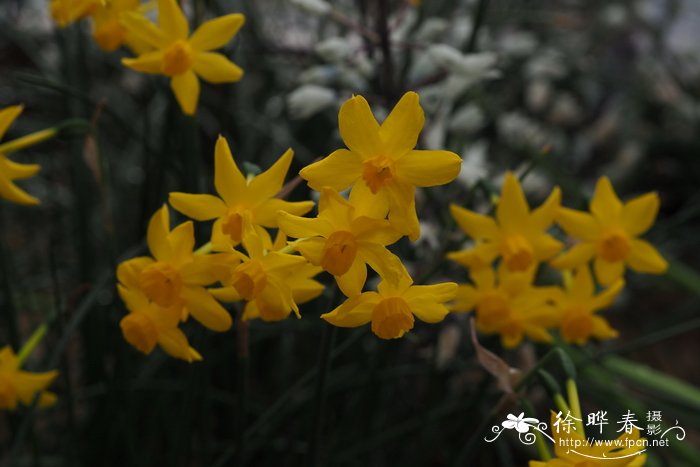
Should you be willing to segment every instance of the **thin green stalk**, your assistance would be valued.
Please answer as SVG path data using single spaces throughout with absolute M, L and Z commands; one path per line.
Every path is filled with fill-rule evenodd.
M 585 429 L 584 429 L 582 412 L 577 388 L 576 383 L 573 379 L 567 379 L 566 383 L 567 391 L 571 413 L 574 418 L 576 429 L 580 435 L 585 437 Z
M 18 361 L 18 365 L 20 368 L 31 353 L 41 341 L 47 332 L 49 327 L 47 323 L 42 323 L 34 332 L 22 347 L 18 353 L 17 357 Z
M 235 426 L 236 434 L 236 459 L 235 466 L 240 467 L 244 465 L 246 441 L 247 411 L 248 393 L 249 371 L 250 358 L 249 357 L 249 322 L 242 319 L 243 313 L 243 309 L 239 307 L 236 332 L 237 334 L 237 364 L 238 368 L 237 385 L 237 413 L 235 418 L 236 422 Z
M 700 296 L 700 273 L 678 261 L 669 261 L 669 267 L 666 273 L 666 277 L 670 279 L 679 285 Z
M 325 416 L 327 394 L 328 392 L 328 377 L 331 365 L 331 355 L 335 341 L 337 332 L 337 327 L 325 323 L 323 330 L 316 383 L 313 416 L 313 422 L 309 447 L 309 460 L 307 464 L 312 467 L 319 467 L 325 464 L 321 460 L 322 454 L 321 450 L 323 433 L 323 424 Z M 335 283 L 331 288 L 328 310 L 332 310 L 335 304 L 338 287 Z
M 535 445 L 541 460 L 546 461 L 551 460 L 551 454 L 548 447 L 544 441 L 543 435 L 536 430 L 533 431 L 535 438 Z M 531 403 L 527 399 L 521 398 L 520 402 L 523 407 L 525 414 L 529 417 L 535 417 L 535 411 Z

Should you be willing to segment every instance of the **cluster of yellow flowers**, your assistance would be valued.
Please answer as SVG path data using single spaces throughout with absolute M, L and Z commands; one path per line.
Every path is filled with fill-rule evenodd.
M 659 199 L 655 193 L 648 193 L 623 204 L 615 193 L 607 177 L 600 177 L 590 204 L 590 213 L 578 211 L 560 206 L 560 190 L 556 187 L 541 206 L 531 211 L 517 178 L 509 172 L 506 176 L 494 218 L 476 213 L 455 205 L 451 206 L 452 214 L 465 233 L 475 241 L 472 247 L 448 254 L 449 258 L 468 268 L 473 284 L 461 284 L 452 308 L 456 312 L 475 311 L 477 327 L 484 333 L 499 333 L 504 347 L 515 347 L 526 336 L 534 341 L 549 342 L 553 339 L 548 330 L 557 328 L 565 341 L 582 344 L 591 338 L 606 339 L 616 337 L 617 333 L 597 312 L 611 305 L 624 286 L 623 274 L 626 266 L 636 272 L 662 274 L 667 268 L 667 263 L 652 245 L 638 237 L 652 226 L 659 208 Z M 532 285 L 541 262 L 546 262 L 563 271 L 564 287 Z M 546 231 L 555 223 L 577 242 L 563 254 L 564 245 Z M 601 290 L 597 293 L 590 267 L 590 262 Z
M 458 175 L 462 159 L 449 151 L 422 151 L 414 149 L 425 120 L 417 94 L 410 92 L 403 97 L 380 127 L 366 100 L 358 95 L 348 100 L 339 111 L 340 134 L 349 149 L 340 149 L 299 172 L 320 195 L 316 218 L 300 217 L 315 207 L 312 201 L 291 202 L 278 198 L 294 154 L 290 148 L 268 170 L 256 176 L 244 176 L 236 164 L 225 139 L 220 136 L 215 149 L 215 187 L 218 195 L 171 193 L 168 201 L 173 208 L 196 221 L 213 221 L 211 240 L 195 252 L 193 224 L 190 220 L 170 230 L 167 206 L 157 211 L 148 228 L 148 244 L 153 257 L 133 258 L 118 267 L 119 291 L 130 312 L 120 323 L 125 339 L 142 352 L 150 353 L 158 343 L 169 355 L 189 361 L 201 359 L 177 326 L 190 315 L 212 331 L 226 331 L 231 325 L 231 317 L 215 298 L 224 302 L 246 301 L 243 319 L 281 320 L 293 313 L 300 318 L 298 305 L 320 296 L 324 287 L 313 277 L 324 270 L 331 274 L 348 300 L 322 317 L 336 326 L 353 327 L 371 322 L 372 332 L 384 339 L 401 337 L 414 326 L 414 315 L 425 322 L 439 322 L 449 313 L 445 303 L 453 298 L 458 285 L 451 283 L 416 286 L 400 259 L 386 248 L 405 235 L 418 239 L 419 228 L 414 199 L 416 186 L 432 186 L 447 183 Z M 376 291 L 364 291 L 368 265 L 381 277 Z M 338 192 L 351 188 L 347 200 Z M 268 229 L 278 229 L 274 242 Z M 288 243 L 287 236 L 297 239 Z
M 138 57 L 122 59 L 122 64 L 142 73 L 164 75 L 170 77 L 171 88 L 183 112 L 189 116 L 195 113 L 199 97 L 200 87 L 198 77 L 212 83 L 226 83 L 241 80 L 244 71 L 222 54 L 213 51 L 229 43 L 246 20 L 242 14 L 230 14 L 202 23 L 191 35 L 187 19 L 176 0 L 157 0 L 158 24 L 154 24 L 146 16 L 153 7 L 152 1 L 142 4 L 139 0 L 51 0 L 51 13 L 58 26 L 64 27 L 86 17 L 92 18 L 93 38 L 104 51 L 113 51 L 123 45 L 132 50 Z

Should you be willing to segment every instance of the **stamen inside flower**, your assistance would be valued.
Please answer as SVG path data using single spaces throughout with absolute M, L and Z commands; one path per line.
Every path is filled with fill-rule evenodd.
M 249 300 L 256 298 L 265 287 L 267 283 L 266 274 L 262 264 L 259 260 L 250 260 L 239 265 L 234 271 L 232 277 L 232 284 L 242 299 Z
M 400 338 L 408 331 L 413 328 L 414 322 L 414 317 L 406 301 L 399 297 L 391 297 L 382 300 L 375 306 L 372 313 L 371 326 L 372 331 L 379 337 L 385 339 L 389 339 Z
M 362 176 L 365 182 L 372 192 L 374 194 L 391 181 L 394 175 L 393 160 L 385 156 L 378 156 L 364 162 Z
M 476 308 L 477 319 L 480 326 L 485 332 L 494 332 L 504 322 L 508 319 L 510 312 L 507 302 L 499 293 L 486 293 L 478 302 Z
M 603 235 L 598 245 L 599 256 L 604 260 L 610 262 L 617 262 L 626 260 L 631 250 L 630 240 L 627 234 L 621 229 L 616 229 L 608 232 Z
M 191 68 L 193 59 L 191 46 L 186 40 L 177 40 L 166 49 L 163 56 L 162 69 L 163 75 L 172 76 L 183 74 Z
M 327 271 L 336 276 L 344 275 L 351 267 L 356 257 L 358 246 L 354 234 L 348 231 L 337 231 L 332 233 L 326 241 L 322 253 L 320 265 Z
M 182 287 L 182 280 L 179 272 L 170 265 L 162 262 L 157 262 L 148 266 L 141 271 L 141 287 L 150 300 L 163 307 L 171 307 L 180 301 L 180 294 Z
M 568 342 L 573 342 L 581 344 L 585 342 L 592 334 L 593 330 L 593 320 L 590 312 L 585 308 L 580 306 L 576 306 L 571 308 L 567 309 L 561 323 L 561 333 L 563 338 Z
M 507 268 L 512 271 L 524 271 L 528 269 L 534 260 L 534 251 L 527 239 L 520 235 L 511 235 L 503 239 L 500 247 L 504 262 Z
M 222 230 L 224 234 L 229 236 L 233 242 L 239 243 L 242 241 L 243 221 L 243 217 L 240 211 L 236 209 L 231 209 L 223 220 L 222 225 Z
M 120 325 L 124 337 L 126 341 L 144 354 L 149 354 L 154 349 L 158 339 L 158 332 L 155 323 L 146 315 L 142 313 L 130 313 L 121 320 Z

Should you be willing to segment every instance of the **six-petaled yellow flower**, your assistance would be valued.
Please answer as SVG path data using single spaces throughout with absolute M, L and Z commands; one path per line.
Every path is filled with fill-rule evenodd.
M 243 233 L 243 244 L 249 256 L 235 251 L 231 254 L 241 256 L 242 262 L 234 268 L 230 278 L 222 281 L 226 286 L 218 289 L 210 289 L 211 293 L 220 300 L 230 302 L 244 300 L 255 304 L 246 306 L 247 318 L 259 317 L 266 321 L 275 321 L 287 318 L 292 311 L 300 318 L 297 299 L 304 301 L 314 298 L 323 290 L 306 281 L 319 272 L 320 268 L 309 269 L 307 260 L 302 256 L 275 251 L 268 251 L 260 238 L 254 231 L 252 225 L 247 225 Z M 295 292 L 295 288 L 304 288 L 309 290 Z
M 618 336 L 617 331 L 611 328 L 607 320 L 597 315 L 596 311 L 609 307 L 624 287 L 624 281 L 619 279 L 599 294 L 595 294 L 595 287 L 588 264 L 577 269 L 571 282 L 567 285 L 566 290 L 556 297 L 556 302 L 562 313 L 561 320 L 559 327 L 562 338 L 567 342 L 583 344 L 591 338 L 604 339 L 610 339 Z
M 40 203 L 38 199 L 30 195 L 14 184 L 14 180 L 20 180 L 28 178 L 34 175 L 40 170 L 40 166 L 36 164 L 19 164 L 10 160 L 5 156 L 0 148 L 0 197 L 19 204 L 30 205 L 36 205 Z M 0 110 L 0 138 L 2 138 L 10 126 L 23 110 L 23 106 L 12 106 L 4 109 Z
M 616 195 L 608 178 L 604 176 L 598 180 L 590 206 L 590 213 L 583 212 L 563 207 L 558 211 L 557 221 L 567 234 L 581 241 L 564 254 L 552 261 L 553 266 L 564 269 L 572 269 L 589 262 L 592 258 L 596 278 L 601 285 L 610 285 L 623 276 L 626 266 L 635 271 L 643 273 L 663 274 L 669 265 L 650 243 L 637 237 L 646 232 L 652 225 L 659 210 L 659 199 L 657 193 L 648 193 L 623 204 Z
M 451 206 L 452 214 L 461 228 L 477 242 L 474 248 L 448 254 L 449 258 L 466 266 L 480 268 L 491 264 L 497 257 L 501 257 L 506 268 L 511 271 L 526 271 L 538 262 L 551 258 L 561 250 L 562 244 L 546 232 L 553 222 L 560 204 L 560 190 L 556 187 L 545 202 L 538 208 L 531 211 L 517 178 L 512 173 L 506 173 L 503 188 L 496 212 L 496 219 L 470 211 L 456 205 Z
M 189 362 L 203 360 L 201 356 L 194 348 L 190 347 L 186 335 L 178 328 L 181 318 L 181 308 L 175 304 L 168 307 L 163 307 L 152 301 L 140 290 L 129 289 L 122 285 L 118 285 L 118 291 L 129 312 L 120 322 L 122 333 L 127 342 L 144 354 L 150 354 L 157 344 L 167 353 L 172 356 Z
M 349 298 L 342 304 L 332 311 L 321 316 L 326 321 L 336 326 L 343 327 L 357 327 L 371 322 L 371 328 L 374 334 L 383 339 L 389 339 L 400 338 L 413 328 L 415 320 L 414 315 L 422 321 L 429 323 L 436 323 L 442 321 L 449 312 L 444 303 L 454 298 L 458 285 L 450 282 L 431 285 L 413 285 L 413 280 L 404 268 L 395 281 L 388 280 L 384 278 L 379 284 L 376 292 L 370 291 Z
M 552 337 L 547 330 L 559 324 L 559 313 L 553 301 L 559 290 L 555 287 L 534 287 L 532 283 L 535 271 L 535 267 L 523 272 L 511 272 L 501 264 L 497 274 L 491 267 L 475 268 L 469 272 L 474 285 L 460 284 L 450 310 L 456 312 L 468 312 L 474 309 L 476 316 L 476 324 L 481 333 L 500 333 L 502 345 L 507 348 L 512 348 L 518 345 L 525 336 L 536 342 L 551 342 Z
M 105 4 L 101 4 L 94 8 L 91 14 L 92 24 L 92 34 L 93 38 L 100 48 L 107 52 L 114 51 L 122 45 L 127 45 L 135 54 L 144 53 L 151 48 L 148 44 L 133 35 L 128 33 L 126 29 L 121 23 L 120 17 L 123 13 L 131 11 L 135 12 L 141 8 L 140 0 L 105 0 Z
M 368 264 L 383 277 L 393 274 L 398 277 L 402 267 L 399 259 L 385 247 L 396 242 L 402 235 L 393 228 L 387 220 L 369 217 L 370 210 L 355 207 L 330 188 L 323 188 L 319 203 L 319 215 L 315 218 L 303 218 L 283 212 L 279 212 L 279 226 L 289 236 L 302 239 L 294 243 L 296 249 L 300 252 L 314 265 L 319 265 L 325 270 L 334 275 L 341 290 L 348 296 L 354 296 L 361 292 L 366 280 Z
M 244 231 L 248 225 L 253 226 L 255 232 L 263 241 L 263 245 L 267 250 L 272 247 L 271 237 L 264 227 L 273 228 L 278 227 L 277 215 L 280 210 L 301 216 L 313 208 L 313 201 L 290 202 L 275 197 L 281 190 L 293 156 L 293 151 L 289 148 L 270 169 L 248 180 L 241 172 L 235 162 L 226 139 L 220 136 L 216 144 L 215 153 L 215 188 L 220 197 L 204 194 L 190 194 L 175 192 L 170 194 L 169 201 L 174 208 L 187 216 L 199 221 L 216 219 L 212 229 L 211 243 L 214 251 L 229 251 L 241 242 Z
M 177 308 L 183 321 L 190 315 L 207 328 L 219 332 L 228 330 L 232 323 L 231 315 L 206 291 L 205 287 L 224 278 L 229 272 L 236 258 L 231 255 L 194 255 L 193 250 L 195 240 L 192 222 L 185 222 L 170 231 L 168 207 L 164 206 L 152 216 L 148 227 L 147 236 L 148 246 L 153 257 L 139 257 L 128 260 L 120 264 L 117 271 L 118 280 L 128 290 L 142 290 L 148 300 L 163 308 Z
M 406 92 L 380 127 L 366 100 L 361 96 L 355 96 L 344 103 L 339 112 L 339 127 L 341 136 L 348 149 L 338 149 L 325 158 L 302 169 L 300 174 L 313 190 L 320 191 L 325 185 L 339 192 L 352 186 L 350 199 L 374 203 L 383 208 L 395 228 L 415 240 L 421 235 L 415 207 L 415 187 L 427 187 L 445 184 L 456 178 L 461 168 L 461 159 L 454 153 L 443 150 L 415 150 L 424 122 L 424 115 L 416 92 Z
M 21 370 L 18 358 L 9 346 L 5 346 L 0 351 L 0 409 L 15 409 L 20 401 L 23 405 L 30 405 L 36 395 L 40 394 L 38 403 L 42 408 L 51 405 L 56 402 L 56 395 L 45 390 L 59 374 L 56 370 L 40 373 L 35 373 Z
M 240 14 L 230 14 L 205 22 L 195 30 L 191 37 L 187 19 L 175 0 L 158 0 L 158 26 L 154 25 L 144 16 L 134 12 L 127 12 L 122 15 L 122 22 L 128 33 L 150 46 L 153 50 L 141 54 L 135 58 L 126 58 L 122 60 L 123 64 L 137 71 L 150 74 L 162 74 L 171 78 L 171 87 L 184 113 L 190 115 L 195 114 L 200 91 L 199 77 L 208 82 L 215 83 L 235 82 L 242 78 L 243 70 L 223 55 L 212 51 L 222 47 L 230 41 L 244 23 L 244 16 Z

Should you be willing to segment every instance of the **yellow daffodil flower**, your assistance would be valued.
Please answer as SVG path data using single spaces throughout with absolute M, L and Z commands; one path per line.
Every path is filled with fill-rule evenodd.
M 5 156 L 0 149 L 0 197 L 15 203 L 26 205 L 38 205 L 40 201 L 19 188 L 12 182 L 15 180 L 20 180 L 28 178 L 34 175 L 40 170 L 40 166 L 36 164 L 19 164 L 12 161 Z M 13 106 L 0 110 L 0 138 L 2 138 L 9 127 L 19 115 L 23 111 L 23 106 Z
M 570 284 L 566 287 L 566 291 L 557 296 L 556 301 L 562 312 L 560 327 L 561 336 L 565 341 L 582 345 L 592 337 L 599 339 L 608 339 L 617 337 L 618 333 L 609 324 L 605 319 L 595 314 L 596 311 L 609 307 L 624 287 L 624 281 L 619 279 L 601 293 L 596 295 L 592 275 L 587 264 L 577 269 Z
M 51 0 L 50 7 L 51 14 L 55 22 L 61 27 L 65 27 L 93 13 L 99 6 L 103 5 L 106 0 Z
M 215 151 L 215 187 L 219 197 L 203 194 L 170 193 L 169 203 L 178 211 L 198 221 L 216 219 L 212 229 L 211 243 L 214 251 L 229 251 L 241 242 L 244 229 L 248 224 L 252 225 L 257 235 L 261 238 L 266 249 L 270 249 L 272 245 L 269 234 L 264 227 L 278 228 L 277 212 L 283 211 L 300 216 L 313 209 L 313 201 L 290 202 L 274 197 L 280 192 L 293 157 L 293 151 L 289 149 L 266 171 L 248 180 L 240 171 L 234 160 L 226 139 L 220 136 L 217 141 Z
M 350 199 L 374 203 L 382 208 L 395 228 L 415 240 L 420 237 L 420 228 L 415 208 L 415 188 L 446 184 L 456 178 L 461 168 L 461 159 L 454 153 L 442 150 L 414 150 L 424 123 L 424 115 L 416 92 L 406 92 L 380 127 L 366 100 L 361 96 L 355 96 L 344 103 L 339 112 L 339 126 L 341 137 L 349 149 L 338 149 L 325 158 L 302 169 L 300 174 L 313 190 L 320 191 L 325 185 L 337 191 L 352 187 Z
M 610 285 L 623 276 L 626 266 L 637 272 L 656 274 L 663 274 L 669 265 L 650 243 L 637 237 L 647 231 L 653 224 L 659 210 L 659 199 L 657 193 L 648 193 L 623 204 L 617 196 L 608 178 L 603 176 L 598 180 L 590 206 L 590 213 L 560 207 L 557 217 L 557 221 L 567 234 L 580 240 L 575 246 L 550 263 L 555 267 L 565 269 L 573 269 L 593 259 L 595 277 L 601 285 Z
M 647 456 L 639 452 L 645 449 L 641 443 L 637 443 L 640 438 L 640 434 L 638 428 L 632 428 L 631 433 L 623 432 L 617 439 L 606 444 L 603 439 L 600 446 L 586 441 L 585 435 L 579 433 L 572 429 L 568 432 L 562 428 L 553 429 L 555 458 L 545 461 L 529 461 L 529 467 L 641 467 L 645 465 Z M 552 427 L 556 420 L 556 416 L 552 412 L 551 419 Z M 574 445 L 579 447 L 572 449 Z
M 142 9 L 140 0 L 105 0 L 105 3 L 96 7 L 91 14 L 92 22 L 92 37 L 101 49 L 107 52 L 112 52 L 122 45 L 126 45 L 135 53 L 140 54 L 148 51 L 152 48 L 145 42 L 132 34 L 129 34 L 126 29 L 121 23 L 120 18 L 123 13 L 130 11 L 134 12 Z
M 158 0 L 158 26 L 154 25 L 145 16 L 132 12 L 127 12 L 122 15 L 122 24 L 131 35 L 149 45 L 154 50 L 141 54 L 135 58 L 126 58 L 122 60 L 123 64 L 137 71 L 150 74 L 161 74 L 171 78 L 171 87 L 183 112 L 188 115 L 193 115 L 196 110 L 200 90 L 199 77 L 208 82 L 215 83 L 235 82 L 242 78 L 244 71 L 225 56 L 211 51 L 222 47 L 230 41 L 244 23 L 245 17 L 240 14 L 229 14 L 203 23 L 191 36 L 187 19 L 175 0 Z
M 207 291 L 204 287 L 220 280 L 228 274 L 236 258 L 231 255 L 195 255 L 192 250 L 195 242 L 192 222 L 186 222 L 170 230 L 168 207 L 164 206 L 151 217 L 146 237 L 152 257 L 139 257 L 128 260 L 120 264 L 117 271 L 117 276 L 120 283 L 129 290 L 141 290 L 150 301 L 163 308 L 179 308 L 183 322 L 191 314 L 193 318 L 209 329 L 220 332 L 228 330 L 232 324 L 231 316 Z
M 167 353 L 172 356 L 189 362 L 202 360 L 202 356 L 194 349 L 190 347 L 186 336 L 178 327 L 181 316 L 181 308 L 175 304 L 168 307 L 161 307 L 156 302 L 150 301 L 142 291 L 137 289 L 129 289 L 122 285 L 118 285 L 118 291 L 127 308 L 130 312 L 120 322 L 122 333 L 126 341 L 136 349 L 145 354 L 150 354 L 157 344 Z
M 319 216 L 313 219 L 296 216 L 280 211 L 278 220 L 281 230 L 293 237 L 303 239 L 294 243 L 295 248 L 309 261 L 334 275 L 340 289 L 349 297 L 360 294 L 365 283 L 367 275 L 367 263 L 384 278 L 393 273 L 398 277 L 402 267 L 399 259 L 388 250 L 385 246 L 396 242 L 402 235 L 393 228 L 388 221 L 369 217 L 362 210 L 355 207 L 330 188 L 323 188 L 319 202 Z
M 39 392 L 39 406 L 44 407 L 54 404 L 56 400 L 56 395 L 45 390 L 55 379 L 59 375 L 57 370 L 40 373 L 27 372 L 20 369 L 20 363 L 18 358 L 9 346 L 5 346 L 0 351 L 0 409 L 15 409 L 19 402 L 29 406 Z
M 556 187 L 545 202 L 538 208 L 531 211 L 518 180 L 513 174 L 507 172 L 505 179 L 495 218 L 479 214 L 455 205 L 451 206 L 452 215 L 463 230 L 478 243 L 474 248 L 448 254 L 448 258 L 468 267 L 480 268 L 491 264 L 499 255 L 508 271 L 526 271 L 538 262 L 551 258 L 561 250 L 562 244 L 545 232 L 553 222 L 558 210 L 560 201 L 560 190 Z
M 404 268 L 396 281 L 391 281 L 384 278 L 379 284 L 376 292 L 366 292 L 349 298 L 342 304 L 332 311 L 321 316 L 326 321 L 336 326 L 343 327 L 357 327 L 371 322 L 371 328 L 374 334 L 383 339 L 389 339 L 400 338 L 414 327 L 414 315 L 422 321 L 429 323 L 436 323 L 442 321 L 449 312 L 444 303 L 454 298 L 458 285 L 450 282 L 441 284 L 415 286 L 412 279 Z
M 307 260 L 302 256 L 288 254 L 278 251 L 267 251 L 252 225 L 248 224 L 244 229 L 242 242 L 249 256 L 233 251 L 244 260 L 234 269 L 229 279 L 221 282 L 228 285 L 218 289 L 210 289 L 210 293 L 220 300 L 226 302 L 245 300 L 250 303 L 246 306 L 247 319 L 258 317 L 266 321 L 275 321 L 287 318 L 292 311 L 300 318 L 297 299 L 304 301 L 311 300 L 321 293 L 323 287 L 310 278 L 322 270 L 317 267 L 309 267 Z
M 470 270 L 470 277 L 475 285 L 459 284 L 455 299 L 450 308 L 454 312 L 464 312 L 475 311 L 477 328 L 482 332 L 489 334 L 500 333 L 502 345 L 507 348 L 512 348 L 518 345 L 525 336 L 536 342 L 549 342 L 553 339 L 547 330 L 557 325 L 559 321 L 559 313 L 554 304 L 554 298 L 558 296 L 558 287 L 536 287 L 532 286 L 535 271 L 534 267 L 527 271 L 512 273 L 502 264 L 497 274 L 491 267 L 475 268 Z

